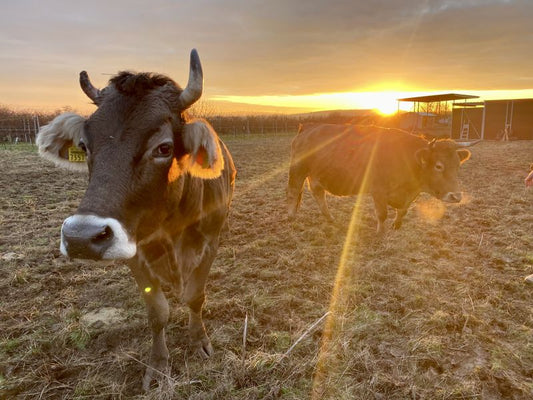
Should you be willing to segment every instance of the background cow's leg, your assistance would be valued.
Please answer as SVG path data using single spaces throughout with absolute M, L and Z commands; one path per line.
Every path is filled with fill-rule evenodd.
M 396 215 L 395 220 L 394 220 L 392 225 L 393 229 L 398 229 L 402 226 L 403 218 L 406 214 L 408 210 L 408 207 L 404 207 L 406 208 L 400 208 L 396 209 Z
M 303 185 L 307 175 L 298 168 L 290 166 L 292 167 L 289 170 L 289 175 L 287 193 L 288 211 L 288 215 L 289 219 L 293 219 L 295 217 L 301 202 L 302 195 L 303 191 Z
M 205 298 L 205 286 L 211 265 L 216 255 L 218 244 L 218 234 L 211 236 L 208 238 L 194 228 L 188 228 L 181 240 L 181 250 L 179 260 L 182 266 L 182 270 L 185 276 L 182 296 L 182 300 L 188 305 L 190 310 L 189 317 L 189 333 L 192 347 L 196 350 L 201 357 L 206 358 L 210 357 L 213 353 L 213 349 L 210 341 L 206 333 L 204 324 L 202 318 L 202 311 Z
M 166 372 L 169 354 L 166 344 L 165 333 L 165 328 L 168 322 L 169 312 L 169 306 L 166 298 L 160 287 L 159 283 L 152 280 L 148 274 L 143 263 L 135 259 L 129 262 L 132 273 L 135 278 L 144 298 L 147 307 L 149 324 L 152 332 L 152 346 L 150 360 L 142 382 L 142 387 L 144 391 L 148 391 L 152 380 L 156 375 L 156 371 Z
M 377 220 L 377 233 L 382 235 L 385 231 L 385 221 L 387 217 L 387 201 L 377 194 L 373 194 L 375 209 Z
M 308 178 L 310 186 L 311 191 L 317 203 L 322 214 L 326 217 L 328 221 L 332 222 L 333 220 L 328 208 L 326 198 L 326 193 L 323 187 L 315 180 Z

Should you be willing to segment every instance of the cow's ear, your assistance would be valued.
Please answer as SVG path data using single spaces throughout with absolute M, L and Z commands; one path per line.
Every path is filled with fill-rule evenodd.
M 456 151 L 459 157 L 460 161 L 461 164 L 468 160 L 471 156 L 471 152 L 467 149 L 460 149 Z
M 431 151 L 427 148 L 424 148 L 417 150 L 415 154 L 416 159 L 419 165 L 425 168 L 429 163 L 430 159 Z
M 205 179 L 211 179 L 219 177 L 224 167 L 224 161 L 218 137 L 211 125 L 206 121 L 202 119 L 194 119 L 185 124 L 182 135 L 184 147 L 190 160 L 186 163 L 187 170 L 191 175 Z
M 37 136 L 36 142 L 41 156 L 53 162 L 59 167 L 71 170 L 82 172 L 87 171 L 87 165 L 85 161 L 85 155 L 77 146 L 82 136 L 85 119 L 77 114 L 71 113 L 65 113 L 58 116 L 48 124 L 42 127 Z

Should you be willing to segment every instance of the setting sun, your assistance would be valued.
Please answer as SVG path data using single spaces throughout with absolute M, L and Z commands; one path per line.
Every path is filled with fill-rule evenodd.
M 397 108 L 396 104 L 389 104 L 385 102 L 383 102 L 375 108 L 380 114 L 386 115 L 390 115 L 394 114 L 397 110 Z
M 399 99 L 399 92 L 395 92 L 385 91 L 381 92 L 377 91 L 378 92 L 370 92 L 354 93 L 354 104 L 364 104 L 366 109 L 373 109 L 384 115 L 390 115 L 395 113 L 398 109 L 397 97 Z

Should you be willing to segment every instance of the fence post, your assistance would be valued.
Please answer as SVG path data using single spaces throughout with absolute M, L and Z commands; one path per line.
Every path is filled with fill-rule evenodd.
M 23 117 L 23 129 L 24 141 L 26 142 L 28 141 L 26 129 L 26 119 L 27 118 Z
M 34 133 L 34 138 L 36 142 L 37 135 L 39 130 L 39 126 L 38 115 L 35 115 L 34 113 L 33 117 Z

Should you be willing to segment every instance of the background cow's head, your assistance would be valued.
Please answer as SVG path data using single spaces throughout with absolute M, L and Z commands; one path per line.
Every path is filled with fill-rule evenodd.
M 469 149 L 459 148 L 453 140 L 434 140 L 429 143 L 427 148 L 419 149 L 416 153 L 416 159 L 422 170 L 422 179 L 425 191 L 439 199 L 446 202 L 460 202 L 462 198 L 458 183 L 458 171 L 461 164 L 469 159 L 471 155 Z
M 40 130 L 37 140 L 40 154 L 63 167 L 79 170 L 89 170 L 89 185 L 76 214 L 64 220 L 62 231 L 61 252 L 72 257 L 103 259 L 130 258 L 136 254 L 136 242 L 154 231 L 174 211 L 182 195 L 188 188 L 184 187 L 183 175 L 187 173 L 205 179 L 217 178 L 225 166 L 217 134 L 206 121 L 199 119 L 190 120 L 183 112 L 201 97 L 203 86 L 203 74 L 198 54 L 195 49 L 191 53 L 189 82 L 184 90 L 166 76 L 144 73 L 137 74 L 123 72 L 112 78 L 106 88 L 99 90 L 92 85 L 85 70 L 80 75 L 80 86 L 98 108 L 88 119 L 73 113 L 62 114 Z M 69 154 L 79 160 L 85 158 L 83 163 L 69 161 Z

